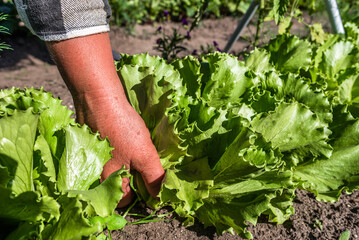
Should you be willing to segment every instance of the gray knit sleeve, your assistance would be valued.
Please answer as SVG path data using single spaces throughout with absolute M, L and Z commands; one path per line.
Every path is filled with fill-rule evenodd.
M 43 40 L 48 41 L 57 41 L 109 31 L 109 19 L 111 14 L 111 10 L 109 5 L 108 0 L 13 0 L 21 19 L 30 30 L 33 33 Z

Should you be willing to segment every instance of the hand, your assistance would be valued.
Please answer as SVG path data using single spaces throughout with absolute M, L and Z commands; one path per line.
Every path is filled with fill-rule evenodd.
M 143 121 L 127 101 L 125 94 L 115 68 L 108 33 L 102 33 L 55 42 L 46 42 L 48 48 L 60 72 L 72 95 L 74 100 L 78 122 L 82 124 L 85 123 L 89 125 L 93 131 L 99 131 L 102 137 L 108 137 L 112 145 L 115 149 L 113 152 L 113 157 L 105 166 L 102 175 L 102 179 L 106 178 L 113 172 L 119 169 L 124 165 L 128 168 L 137 170 L 142 176 L 149 193 L 154 197 L 158 194 L 163 176 L 164 172 L 155 148 L 151 141 L 150 135 Z M 128 179 L 124 179 L 123 188 L 125 194 L 119 205 L 120 208 L 126 205 L 131 201 L 132 196 Z
M 102 181 L 106 178 L 113 172 L 119 169 L 124 165 L 129 169 L 138 171 L 142 175 L 148 191 L 153 197 L 156 197 L 160 189 L 164 171 L 162 167 L 156 150 L 151 140 L 149 131 L 142 119 L 129 104 L 118 103 L 119 97 L 114 96 L 103 99 L 97 98 L 93 100 L 87 98 L 86 108 L 76 105 L 79 122 L 86 122 L 92 129 L 96 129 L 100 132 L 102 137 L 108 137 L 114 149 L 112 153 L 113 157 L 105 166 L 102 175 Z M 123 189 L 125 194 L 118 206 L 123 207 L 129 204 L 133 197 L 129 184 L 129 179 L 123 179 Z

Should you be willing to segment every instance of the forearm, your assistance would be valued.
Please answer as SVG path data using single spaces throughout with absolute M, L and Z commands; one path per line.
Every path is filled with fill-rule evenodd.
M 127 108 L 128 103 L 115 69 L 108 33 L 102 33 L 56 42 L 46 42 L 49 50 L 58 67 L 60 72 L 70 91 L 74 99 L 77 114 L 77 118 L 80 123 L 84 123 L 84 119 L 89 118 L 85 114 L 92 114 L 85 110 L 89 108 L 99 108 L 95 111 L 102 111 L 104 105 L 108 105 L 109 102 L 116 101 L 117 107 L 126 106 Z M 110 99 L 115 97 L 117 99 Z

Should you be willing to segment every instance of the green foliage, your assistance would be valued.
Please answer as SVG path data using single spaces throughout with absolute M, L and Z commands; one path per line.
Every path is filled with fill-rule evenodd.
M 3 35 L 11 34 L 16 30 L 18 26 L 18 22 L 16 18 L 15 19 L 16 11 L 14 6 L 11 2 L 2 0 L 0 3 L 0 36 Z M 6 50 L 12 50 L 11 46 L 8 44 L 4 42 L 0 42 L 0 52 Z
M 2 26 L 4 26 L 10 34 L 13 34 L 19 27 L 19 21 L 17 17 L 16 16 L 17 12 L 15 7 L 12 1 L 2 0 L 0 2 L 0 14 L 6 15 L 6 21 L 2 22 Z
M 318 229 L 323 230 L 322 222 L 316 218 L 315 221 L 316 222 L 312 225 L 316 228 L 320 228 Z
M 74 119 L 70 117 L 73 113 L 62 105 L 60 100 L 56 99 L 49 93 L 31 88 L 23 90 L 14 88 L 0 91 L 0 220 L 2 227 L 0 234 L 1 239 L 82 239 L 101 232 L 104 228 L 113 226 L 113 221 L 102 222 L 90 220 L 95 217 L 103 219 L 118 218 L 113 212 L 123 195 L 122 188 L 122 178 L 129 176 L 126 170 L 122 169 L 112 174 L 102 183 L 98 183 L 103 166 L 111 157 L 111 149 L 108 140 L 101 140 L 98 133 L 92 133 L 88 127 L 75 124 Z
M 171 61 L 177 58 L 180 53 L 188 49 L 181 45 L 183 44 L 184 40 L 189 39 L 189 33 L 188 31 L 188 36 L 183 35 L 179 33 L 178 33 L 177 29 L 172 29 L 172 34 L 167 35 L 166 33 L 163 33 L 162 37 L 157 39 L 156 42 L 156 46 L 153 48 L 155 49 L 161 53 L 161 57 L 167 60 L 167 61 Z
M 112 11 L 112 15 L 114 19 L 114 23 L 118 25 L 122 25 L 126 24 L 131 26 L 144 20 L 149 16 L 147 16 L 146 1 L 134 0 L 129 1 L 123 0 L 109 0 L 109 2 L 111 6 Z
M 169 64 L 159 57 L 151 57 L 147 55 L 123 56 L 121 61 L 117 63 L 118 72 L 130 102 L 148 126 L 166 172 L 166 177 L 159 196 L 161 201 L 151 206 L 171 205 L 179 215 L 186 218 L 185 225 L 191 225 L 196 217 L 207 226 L 215 226 L 219 234 L 225 231 L 235 231 L 244 237 L 251 238 L 251 233 L 246 230 L 248 221 L 255 225 L 259 216 L 263 214 L 268 216 L 269 220 L 281 224 L 295 212 L 292 205 L 296 188 L 316 193 L 317 199 L 332 202 L 338 200 L 342 191 L 351 192 L 359 187 L 358 142 L 359 110 L 357 88 L 359 76 L 357 33 L 353 26 L 348 26 L 353 30 L 348 37 L 330 36 L 320 44 L 285 34 L 277 36 L 263 48 L 255 49 L 243 62 L 228 54 L 216 53 L 203 56 L 201 61 L 191 56 L 176 60 Z
M 182 18 L 182 24 L 185 30 L 187 30 L 186 35 L 183 35 L 176 30 L 178 29 L 172 29 L 172 34 L 166 34 L 161 25 L 157 30 L 157 32 L 163 35 L 155 41 L 157 45 L 153 48 L 161 52 L 161 57 L 169 62 L 177 58 L 179 54 L 188 49 L 183 46 L 183 41 L 191 39 L 191 33 L 199 24 L 204 15 L 208 8 L 210 1 L 204 0 L 201 5 L 196 11 L 193 21 L 190 26 L 186 18 Z
M 176 21 L 180 20 L 184 17 L 194 17 L 197 11 L 203 3 L 203 0 L 133 0 L 129 1 L 119 0 L 110 0 L 109 2 L 112 8 L 114 21 L 117 25 L 132 25 L 136 23 L 150 21 L 166 19 L 171 19 Z M 222 13 L 226 14 L 230 13 L 234 15 L 245 12 L 249 5 L 250 1 L 230 0 L 232 1 L 217 0 L 213 1 L 209 1 L 208 10 L 208 14 L 212 14 L 218 17 L 222 15 Z
M 12 49 L 10 45 L 6 43 L 2 42 L 0 42 L 0 51 L 6 50 L 4 49 L 10 50 Z M 0 25 L 0 34 L 9 34 L 9 29 L 6 27 L 2 25 Z M 0 24 L 1 22 L 6 20 L 8 16 L 7 15 L 0 12 Z
M 311 39 L 317 43 L 321 44 L 322 43 L 328 38 L 328 33 L 324 32 L 324 31 L 321 24 L 319 23 L 315 23 L 309 27 L 310 29 L 310 31 Z
M 359 2 L 355 0 L 339 0 L 341 1 L 337 1 L 338 7 L 340 11 L 340 14 L 344 22 L 353 22 L 359 25 Z
M 350 238 L 351 233 L 348 229 L 347 231 L 345 231 L 340 235 L 339 240 L 349 240 Z

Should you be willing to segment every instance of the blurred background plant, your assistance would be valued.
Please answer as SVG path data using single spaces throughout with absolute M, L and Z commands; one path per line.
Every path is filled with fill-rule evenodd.
M 6 0 L 0 0 L 0 14 L 5 15 L 6 17 L 6 19 L 2 19 L 1 26 L 2 26 L 6 28 L 8 33 L 13 34 L 19 27 L 19 18 L 17 17 L 17 13 L 12 1 Z
M 109 0 L 112 11 L 111 24 L 123 27 L 133 33 L 135 24 L 154 23 L 159 25 L 170 21 L 173 22 L 182 22 L 180 29 L 167 30 L 163 27 L 155 33 L 162 35 L 157 40 L 154 48 L 161 52 L 163 58 L 170 60 L 176 58 L 187 50 L 185 46 L 185 42 L 191 40 L 191 33 L 194 28 L 198 26 L 201 20 L 211 18 L 215 19 L 226 16 L 230 16 L 240 19 L 247 10 L 253 0 L 213 0 L 209 1 L 199 0 Z M 319 43 L 328 36 L 329 29 L 324 27 L 318 23 L 313 23 L 313 16 L 320 14 L 322 19 L 327 17 L 324 1 L 318 0 L 256 0 L 259 7 L 252 20 L 251 24 L 253 27 L 249 35 L 241 36 L 241 39 L 248 42 L 248 46 L 243 50 L 247 52 L 257 47 L 267 43 L 269 39 L 277 34 L 291 33 L 292 27 L 294 21 L 301 23 L 306 27 L 307 31 L 300 37 L 305 37 L 309 40 Z M 3 30 L 12 34 L 16 32 L 26 33 L 30 35 L 26 29 L 20 21 L 13 4 L 11 0 L 0 0 L 0 13 L 8 17 L 2 19 L 1 25 Z M 359 25 L 359 0 L 337 0 L 343 23 L 351 22 L 357 26 Z M 206 44 L 194 51 L 197 56 L 214 51 L 218 50 L 216 44 Z M 267 29 L 265 23 L 274 23 L 279 27 L 277 33 Z M 7 33 L 0 33 L 2 37 Z M 302 17 L 305 12 L 306 18 Z M 216 39 L 210 39 L 211 42 Z
M 6 20 L 8 16 L 8 15 L 1 13 L 0 14 L 0 36 L 4 34 L 10 34 L 9 31 L 9 30 L 6 26 L 2 25 L 5 20 L 6 22 Z M 10 50 L 12 49 L 10 45 L 4 42 L 0 41 L 0 51 L 6 50 Z
M 194 18 L 198 10 L 202 5 L 202 0 L 132 0 L 128 1 L 124 0 L 109 0 L 112 10 L 112 22 L 117 25 L 127 26 L 131 28 L 135 23 L 144 23 L 154 21 L 158 21 L 166 17 L 164 13 L 166 11 L 169 13 L 172 21 L 180 21 L 184 18 Z M 223 0 L 212 0 L 214 1 L 209 1 L 207 9 L 207 17 L 211 16 L 218 17 L 222 15 L 237 15 L 246 11 L 250 3 L 248 0 L 231 0 L 227 1 Z
M 162 26 L 157 29 L 157 33 L 160 33 L 162 36 L 156 40 L 156 44 L 154 48 L 160 52 L 162 57 L 169 62 L 176 59 L 180 53 L 187 50 L 183 43 L 187 40 L 188 42 L 191 38 L 191 33 L 200 23 L 206 13 L 207 13 L 210 1 L 208 0 L 201 0 L 201 5 L 197 9 L 193 17 L 193 20 L 190 25 L 186 17 L 182 18 L 181 22 L 184 29 L 185 34 L 182 34 L 179 29 L 174 29 L 168 34 Z M 163 13 L 165 16 L 165 22 L 171 20 L 171 15 L 166 9 Z

